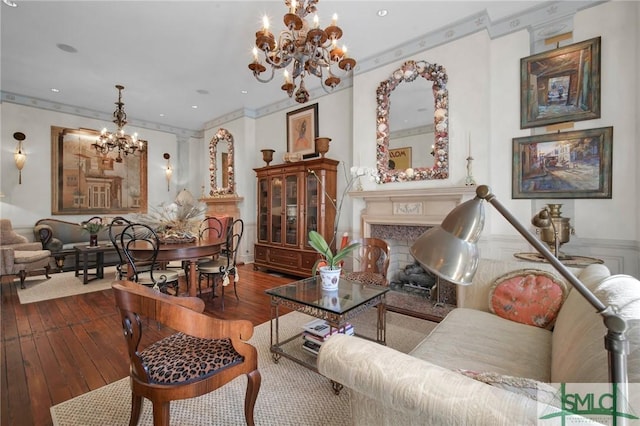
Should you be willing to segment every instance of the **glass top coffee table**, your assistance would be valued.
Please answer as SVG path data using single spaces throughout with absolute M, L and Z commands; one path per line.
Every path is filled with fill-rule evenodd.
M 304 324 L 300 324 L 300 333 L 281 341 L 279 324 L 280 310 L 281 306 L 313 316 L 326 321 L 330 328 L 330 332 L 345 332 L 349 325 L 349 321 L 365 311 L 377 307 L 376 337 L 360 336 L 386 345 L 386 314 L 385 295 L 390 289 L 386 287 L 363 284 L 341 278 L 337 291 L 327 291 L 322 289 L 320 277 L 315 276 L 271 289 L 265 291 L 271 298 L 271 344 L 270 348 L 274 362 L 278 362 L 281 357 L 286 357 L 312 370 L 317 372 L 317 366 L 315 356 L 302 348 L 302 328 Z M 337 394 L 343 386 L 332 382 L 334 390 Z

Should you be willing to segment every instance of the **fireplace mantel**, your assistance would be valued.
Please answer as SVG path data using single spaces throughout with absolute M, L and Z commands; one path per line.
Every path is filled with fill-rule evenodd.
M 231 196 L 227 196 L 203 198 L 199 200 L 207 205 L 206 216 L 229 216 L 237 219 L 241 217 L 238 204 L 244 199 L 234 194 Z
M 476 186 L 451 186 L 447 187 L 369 191 L 353 191 L 348 193 L 352 198 L 363 198 L 366 204 L 361 216 L 363 238 L 371 236 L 371 224 L 404 226 L 430 226 L 439 225 L 449 212 L 459 204 L 475 195 Z

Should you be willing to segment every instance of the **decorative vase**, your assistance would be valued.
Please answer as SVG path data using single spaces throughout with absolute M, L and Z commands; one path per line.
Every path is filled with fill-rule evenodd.
M 90 234 L 89 246 L 91 247 L 95 247 L 98 246 L 98 235 L 96 234 Z
M 319 268 L 319 272 L 321 280 L 323 290 L 337 290 L 340 278 L 341 268 L 330 269 L 330 266 L 323 266 Z
M 321 158 L 324 158 L 325 154 L 328 152 L 329 148 L 329 144 L 332 139 L 331 138 L 323 137 L 317 137 L 315 140 L 316 152 L 320 154 Z
M 263 157 L 263 161 L 265 161 L 267 166 L 268 166 L 273 159 L 273 155 L 275 151 L 276 150 L 270 149 L 263 149 L 261 150 Z

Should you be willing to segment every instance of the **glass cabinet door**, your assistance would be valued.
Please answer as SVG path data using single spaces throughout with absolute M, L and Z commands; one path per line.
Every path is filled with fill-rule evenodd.
M 287 175 L 285 178 L 285 209 L 286 219 L 285 243 L 288 245 L 298 245 L 298 239 L 298 179 L 297 175 Z
M 282 243 L 282 178 L 276 177 L 271 179 L 271 243 Z
M 268 227 L 269 223 L 268 210 L 268 182 L 266 178 L 261 178 L 258 182 L 258 241 L 268 241 Z
M 308 172 L 306 179 L 306 211 L 305 224 L 306 234 L 308 234 L 310 230 L 318 231 L 319 211 L 319 206 L 318 193 L 320 187 L 317 176 Z M 306 241 L 304 245 L 308 245 Z

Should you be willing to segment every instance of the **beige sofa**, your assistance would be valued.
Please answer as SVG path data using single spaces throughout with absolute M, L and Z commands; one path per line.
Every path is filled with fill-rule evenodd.
M 549 265 L 520 262 L 505 262 L 482 259 L 472 286 L 458 287 L 458 306 L 420 343 L 408 354 L 353 336 L 335 335 L 322 346 L 318 359 L 318 372 L 350 389 L 353 425 L 510 425 L 539 424 L 538 402 L 522 393 L 472 378 L 460 371 L 491 372 L 516 382 L 511 376 L 550 383 L 595 383 L 608 382 L 607 352 L 604 348 L 605 329 L 602 318 L 578 292 L 570 289 L 557 317 L 553 331 L 504 319 L 489 312 L 489 291 L 496 278 L 516 269 L 533 268 L 554 271 Z M 592 265 L 575 273 L 606 305 L 615 305 L 629 322 L 630 353 L 628 357 L 629 381 L 640 383 L 640 281 L 630 276 L 611 276 L 605 265 Z M 634 393 L 636 412 L 638 395 Z

